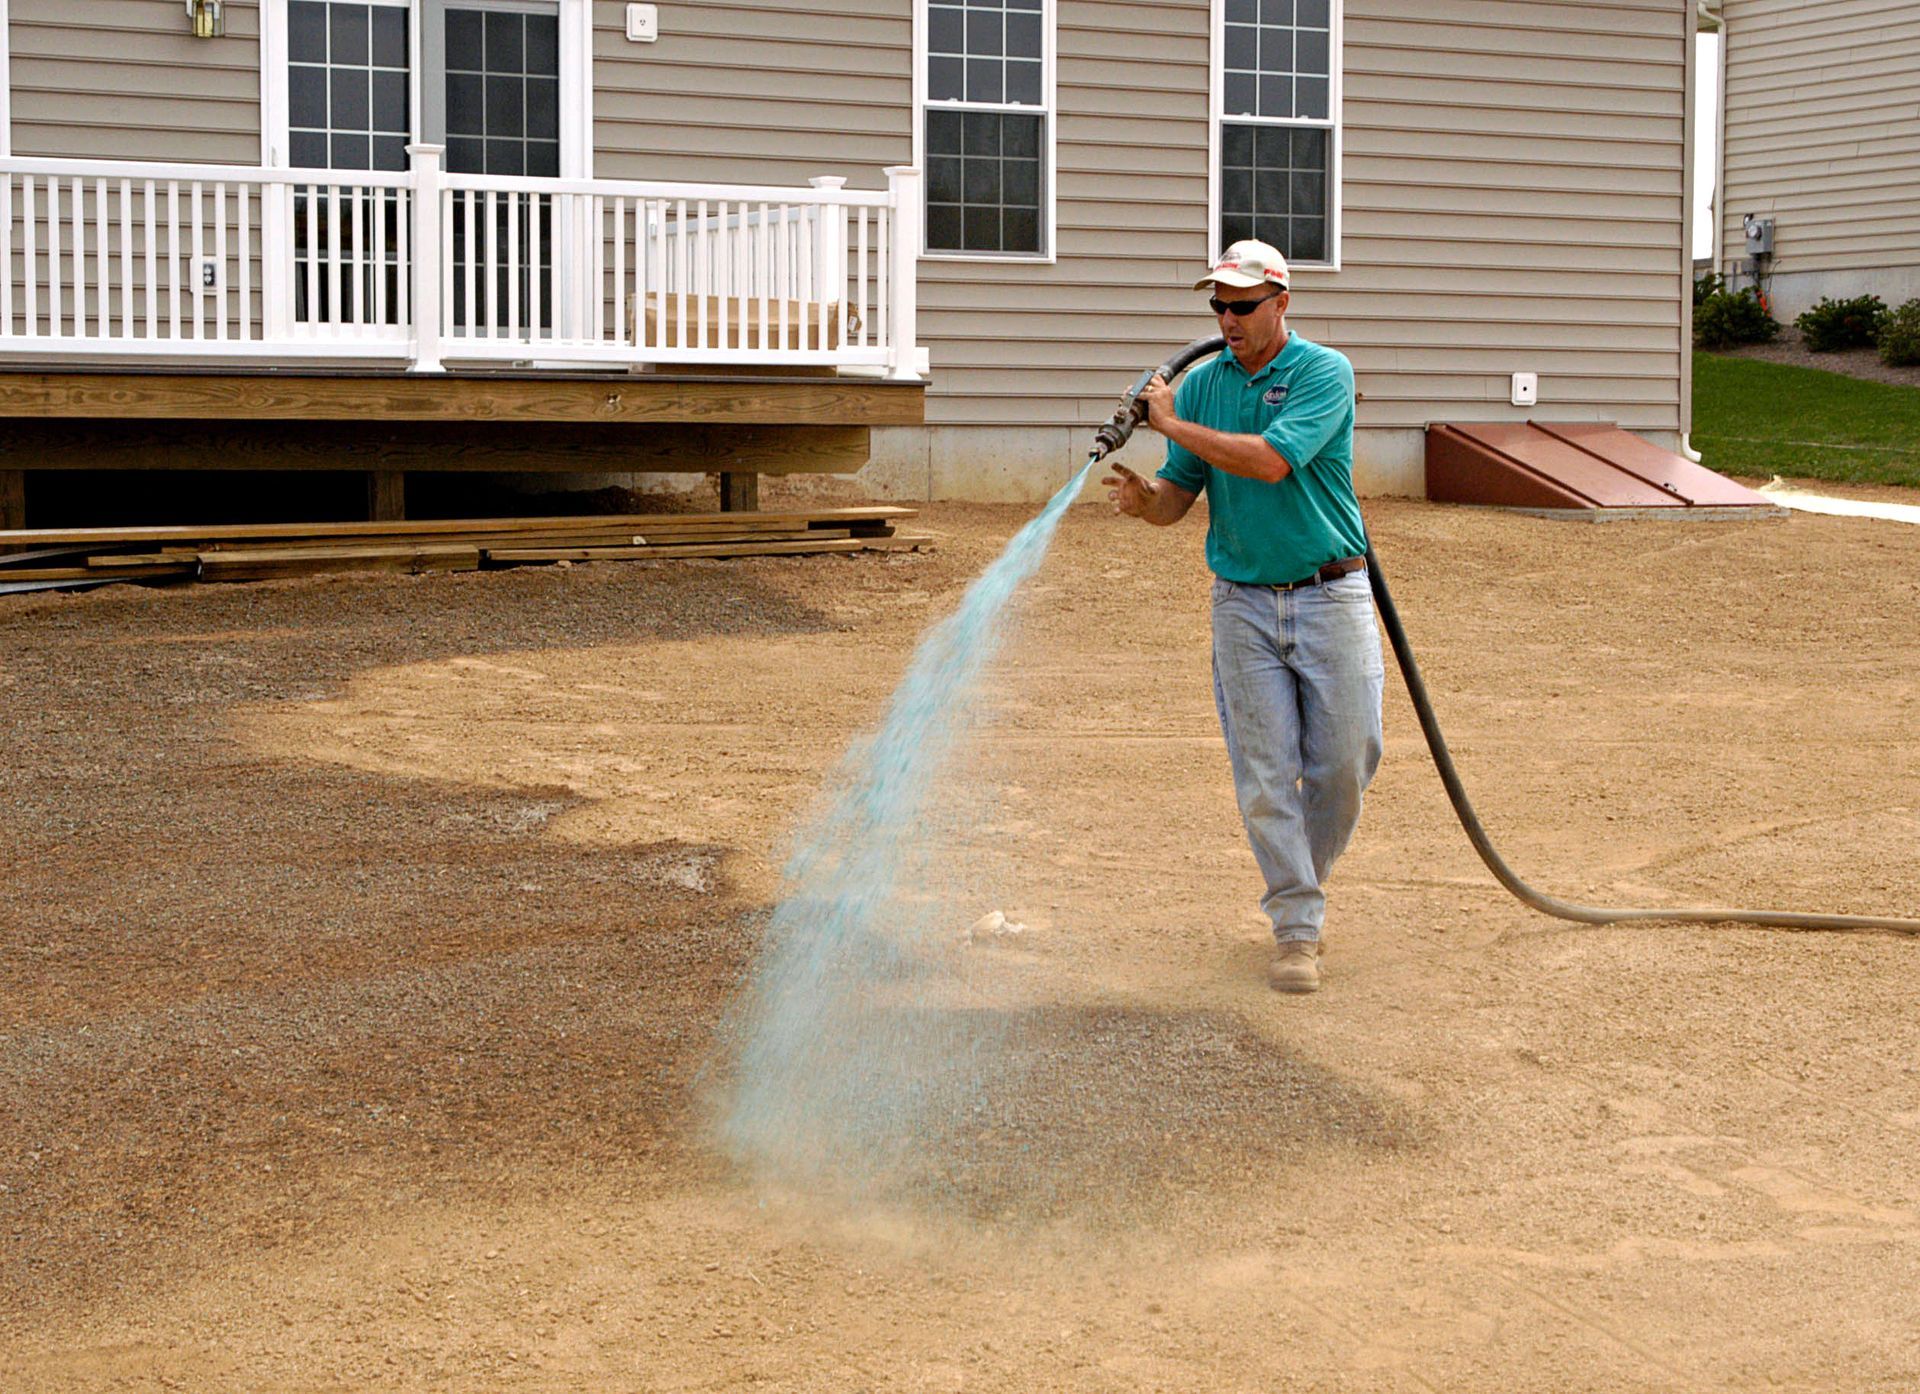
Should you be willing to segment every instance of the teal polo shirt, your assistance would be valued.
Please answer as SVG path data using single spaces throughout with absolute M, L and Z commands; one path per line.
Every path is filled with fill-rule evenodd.
M 1210 518 L 1206 547 L 1207 564 L 1218 577 L 1243 584 L 1278 584 L 1310 578 L 1326 562 L 1364 554 L 1367 539 L 1351 480 L 1356 387 L 1351 363 L 1340 352 L 1309 342 L 1295 331 L 1279 354 L 1259 372 L 1249 375 L 1229 350 L 1187 374 L 1176 392 L 1176 412 L 1184 419 L 1232 434 L 1259 434 L 1293 466 L 1289 476 L 1274 484 L 1222 472 L 1171 440 L 1159 476 L 1192 493 L 1208 493 Z

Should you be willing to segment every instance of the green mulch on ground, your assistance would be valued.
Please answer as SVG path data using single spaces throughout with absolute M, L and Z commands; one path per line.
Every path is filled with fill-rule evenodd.
M 1813 369 L 1699 352 L 1694 353 L 1692 444 L 1707 466 L 1727 475 L 1775 474 L 1858 483 L 1878 483 L 1920 487 L 1920 389 L 1868 381 Z

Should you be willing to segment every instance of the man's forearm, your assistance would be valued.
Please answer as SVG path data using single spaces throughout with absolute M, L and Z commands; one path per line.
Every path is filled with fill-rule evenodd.
M 1185 420 L 1172 420 L 1159 427 L 1162 433 L 1223 472 L 1267 482 L 1278 482 L 1292 473 L 1292 466 L 1262 436 L 1224 432 Z

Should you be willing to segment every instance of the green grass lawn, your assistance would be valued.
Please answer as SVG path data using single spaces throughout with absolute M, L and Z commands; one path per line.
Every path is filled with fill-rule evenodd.
M 1692 444 L 1707 466 L 1725 474 L 1794 476 L 1850 482 L 1920 486 L 1920 388 L 1865 381 L 1825 371 L 1694 352 Z

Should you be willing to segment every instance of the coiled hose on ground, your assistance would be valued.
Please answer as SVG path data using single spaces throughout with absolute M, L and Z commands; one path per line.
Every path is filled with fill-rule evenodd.
M 1595 906 L 1560 899 L 1533 888 L 1516 874 L 1494 846 L 1471 803 L 1440 728 L 1421 672 L 1370 540 L 1364 556 L 1374 599 L 1433 759 L 1455 813 L 1479 856 L 1502 886 L 1522 902 L 1547 915 L 1589 925 L 1637 921 L 1750 924 L 1770 928 L 1847 932 L 1873 931 L 1920 935 L 1920 919 L 1723 908 L 1677 909 Z M 1099 428 L 1091 460 L 1097 461 L 1124 443 L 1145 414 L 1137 398 L 1152 377 L 1160 375 L 1169 381 L 1192 364 L 1226 346 L 1222 337 L 1210 336 L 1187 345 L 1164 364 L 1141 375 L 1122 400 L 1112 419 Z

